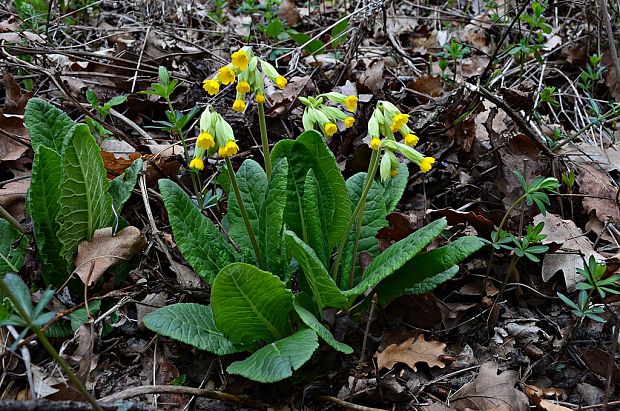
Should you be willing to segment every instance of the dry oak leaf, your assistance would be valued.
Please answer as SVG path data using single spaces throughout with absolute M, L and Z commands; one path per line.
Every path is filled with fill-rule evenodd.
M 78 251 L 75 261 L 76 273 L 82 281 L 89 286 L 98 280 L 105 272 L 111 266 L 121 261 L 128 260 L 145 246 L 146 242 L 139 229 L 130 225 L 113 236 L 111 227 L 96 230 L 94 235 L 91 241 L 82 241 L 78 247 Z
M 477 410 L 518 411 L 527 411 L 529 408 L 527 395 L 515 388 L 515 384 L 519 379 L 519 372 L 512 370 L 508 370 L 498 374 L 498 365 L 494 362 L 487 362 L 481 365 L 478 376 L 471 382 L 463 386 L 451 399 L 450 404 L 456 410 L 464 410 L 468 409 Z
M 575 272 L 577 268 L 582 268 L 584 259 L 588 261 L 590 256 L 594 256 L 598 261 L 604 260 L 604 257 L 595 251 L 591 242 L 582 231 L 572 220 L 564 220 L 558 215 L 547 213 L 546 217 L 541 214 L 534 217 L 533 225 L 536 225 L 543 221 L 545 225 L 541 233 L 547 236 L 542 244 L 548 244 L 553 243 L 562 244 L 561 248 L 554 253 L 546 253 L 543 260 L 542 275 L 542 279 L 546 282 L 559 271 L 563 272 L 567 289 L 570 292 L 574 291 L 578 282 L 583 278 Z
M 596 215 L 599 220 L 603 222 L 610 220 L 615 226 L 620 225 L 620 204 L 618 204 L 618 188 L 613 186 L 610 177 L 606 174 L 600 171 L 596 166 L 588 165 L 582 165 L 579 172 L 577 179 L 581 193 L 588 195 L 582 199 L 583 208 L 587 211 L 596 210 Z
M 446 365 L 438 359 L 444 355 L 446 344 L 436 341 L 425 341 L 424 335 L 420 335 L 416 341 L 415 337 L 409 339 L 400 344 L 393 344 L 387 347 L 383 352 L 375 354 L 377 360 L 378 368 L 381 369 L 385 368 L 392 369 L 396 363 L 403 363 L 409 366 L 414 372 L 418 372 L 415 364 L 420 362 L 427 363 L 429 367 L 435 366 L 443 369 Z

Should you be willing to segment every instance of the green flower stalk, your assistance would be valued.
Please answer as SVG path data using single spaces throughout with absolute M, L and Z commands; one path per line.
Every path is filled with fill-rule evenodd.
M 212 109 L 211 106 L 207 106 L 201 115 L 200 122 L 200 133 L 197 139 L 194 157 L 189 165 L 196 170 L 201 170 L 204 166 L 204 156 L 217 156 L 224 159 L 226 163 L 227 170 L 236 199 L 257 260 L 260 266 L 262 259 L 256 238 L 250 224 L 248 214 L 241 196 L 239 188 L 230 158 L 237 153 L 239 149 L 232 128 L 221 115 Z

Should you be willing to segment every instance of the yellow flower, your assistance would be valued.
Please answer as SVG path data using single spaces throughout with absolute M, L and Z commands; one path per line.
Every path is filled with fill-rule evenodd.
M 238 50 L 231 55 L 232 65 L 236 68 L 242 71 L 246 69 L 249 62 L 249 57 L 245 51 L 243 50 Z
M 398 170 L 396 169 L 391 169 L 390 174 L 393 178 L 394 177 L 398 175 Z
M 373 150 L 378 150 L 380 146 L 381 142 L 381 140 L 377 137 L 373 137 L 371 140 L 370 144 L 370 148 Z
M 246 106 L 245 102 L 242 100 L 235 100 L 232 107 L 233 110 L 238 112 L 242 112 L 245 110 Z
M 431 170 L 432 166 L 432 164 L 434 164 L 436 160 L 432 157 L 425 157 L 425 158 L 421 160 L 419 165 L 421 172 L 426 173 Z
M 392 132 L 395 132 L 401 129 L 409 120 L 409 115 L 405 114 L 397 114 L 393 117 L 393 121 L 390 128 Z
M 218 71 L 217 78 L 222 84 L 227 85 L 231 84 L 234 82 L 235 78 L 235 73 L 232 68 L 228 66 L 224 66 Z
M 356 96 L 349 96 L 344 99 L 344 104 L 348 110 L 352 112 L 356 110 L 358 101 L 358 97 Z
M 238 151 L 238 145 L 232 140 L 230 140 L 226 142 L 225 146 L 221 146 L 218 150 L 218 153 L 220 157 L 227 157 L 235 155 Z
M 337 131 L 337 127 L 336 124 L 332 123 L 326 123 L 324 126 L 325 132 L 328 137 L 330 137 L 334 135 Z
M 260 104 L 264 104 L 266 101 L 266 99 L 264 95 L 262 94 L 256 94 L 255 99 L 256 103 Z
M 204 169 L 204 164 L 203 160 L 197 157 L 196 156 L 190 163 L 190 168 L 200 171 L 200 170 Z
M 213 137 L 210 133 L 206 132 L 201 132 L 198 137 L 196 144 L 198 147 L 204 150 L 207 150 L 215 146 L 215 142 Z
M 246 81 L 241 81 L 237 84 L 236 89 L 236 91 L 239 93 L 244 94 L 248 93 L 250 90 L 250 84 Z
M 419 140 L 418 136 L 412 133 L 408 133 L 404 138 L 404 143 L 409 146 L 413 147 L 417 145 L 419 141 Z
M 355 118 L 351 116 L 349 116 L 345 118 L 343 122 L 344 122 L 345 127 L 350 128 L 354 124 L 355 120 Z
M 276 85 L 281 89 L 283 89 L 287 84 L 287 79 L 282 76 L 278 76 L 275 80 Z
M 219 91 L 220 85 L 218 81 L 214 79 L 205 79 L 203 82 L 203 88 L 208 94 L 212 96 L 218 93 Z

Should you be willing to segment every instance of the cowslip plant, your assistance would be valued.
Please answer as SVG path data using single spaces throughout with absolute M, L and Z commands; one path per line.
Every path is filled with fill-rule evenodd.
M 73 269 L 73 262 L 79 242 L 91 239 L 97 229 L 125 224 L 119 216 L 122 206 L 126 202 L 137 179 L 137 172 L 142 166 L 142 160 L 137 160 L 128 171 L 111 182 L 106 179 L 106 172 L 97 143 L 86 125 L 73 122 L 66 114 L 54 106 L 40 99 L 32 98 L 25 108 L 24 122 L 29 132 L 35 154 L 32 169 L 32 177 L 26 200 L 27 214 L 32 220 L 38 260 L 41 264 L 41 273 L 46 284 L 59 286 L 65 282 Z M 11 271 L 18 272 L 22 258 L 5 259 L 5 265 L 0 264 L 1 274 Z
M 230 196 L 224 226 L 228 228 L 227 236 L 198 210 L 180 187 L 170 180 L 160 180 L 160 188 L 175 240 L 183 256 L 196 272 L 211 285 L 211 305 L 183 303 L 164 307 L 146 316 L 143 323 L 151 330 L 218 355 L 224 355 L 244 351 L 252 353 L 248 358 L 231 364 L 226 371 L 262 382 L 274 382 L 288 377 L 310 359 L 319 344 L 319 338 L 335 349 L 346 354 L 354 352 L 350 346 L 336 340 L 322 321 L 324 309 L 350 310 L 358 298 L 365 299 L 370 289 L 377 290 L 380 304 L 387 304 L 399 295 L 428 292 L 457 273 L 459 262 L 480 248 L 483 244 L 477 237 L 465 237 L 427 252 L 422 252 L 428 244 L 443 233 L 447 225 L 446 219 L 434 221 L 379 254 L 376 236 L 379 229 L 387 225 L 386 217 L 395 207 L 403 193 L 407 180 L 407 166 L 401 163 L 394 176 L 384 181 L 375 179 L 382 144 L 394 150 L 408 151 L 395 141 L 393 133 L 410 131 L 406 126 L 408 118 L 389 104 L 379 106 L 383 120 L 377 123 L 376 138 L 385 137 L 375 148 L 369 172 L 356 174 L 345 182 L 334 156 L 317 130 L 304 131 L 297 139 L 279 141 L 268 156 L 274 166 L 271 176 L 255 160 L 245 160 L 234 174 L 229 155 L 219 154 L 223 137 L 235 140 L 221 116 L 208 107 L 201 123 L 201 133 L 209 132 L 214 145 L 198 155 L 223 157 L 226 162 L 234 194 Z M 366 251 L 374 259 L 363 273 L 355 264 L 355 255 Z M 419 164 L 423 163 L 424 155 L 411 157 Z

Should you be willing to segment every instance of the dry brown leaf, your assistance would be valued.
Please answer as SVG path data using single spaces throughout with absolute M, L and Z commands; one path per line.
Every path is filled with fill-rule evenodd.
M 413 371 L 417 371 L 415 364 L 421 362 L 426 363 L 431 367 L 435 366 L 440 368 L 444 368 L 445 364 L 439 360 L 440 356 L 444 355 L 446 344 L 436 341 L 425 341 L 423 333 L 417 339 L 411 338 L 400 344 L 393 344 L 389 346 L 382 352 L 376 354 L 378 368 L 381 369 L 385 368 L 392 369 L 396 363 L 403 363 L 409 366 Z
M 546 217 L 541 214 L 534 217 L 533 225 L 536 225 L 543 221 L 545 225 L 541 233 L 548 236 L 543 240 L 543 244 L 557 243 L 562 245 L 560 249 L 554 253 L 548 253 L 543 257 L 542 278 L 546 282 L 559 271 L 562 271 L 565 279 L 567 289 L 570 293 L 576 289 L 576 285 L 582 278 L 576 272 L 576 268 L 583 268 L 583 259 L 588 260 L 590 256 L 594 256 L 599 261 L 605 259 L 601 255 L 594 250 L 592 244 L 582 231 L 572 220 L 564 220 L 558 215 L 547 213 Z
M 0 128 L 2 132 L 0 135 L 0 161 L 11 161 L 18 160 L 28 149 L 29 138 L 28 137 L 28 133 L 23 123 L 23 115 L 6 115 L 0 112 Z
M 582 198 L 582 203 L 586 211 L 596 210 L 596 217 L 603 222 L 609 220 L 617 226 L 620 225 L 620 206 L 617 202 L 618 196 L 618 188 L 612 185 L 609 177 L 595 166 L 586 164 L 580 166 L 580 171 L 577 177 L 581 194 L 586 194 L 590 196 Z
M 579 142 L 564 147 L 560 150 L 560 154 L 567 157 L 572 162 L 582 165 L 595 164 L 603 170 L 609 172 L 615 170 L 620 171 L 620 146 L 614 145 L 610 146 L 606 151 L 595 145 L 584 142 Z
M 300 15 L 299 11 L 294 2 L 287 0 L 283 0 L 280 4 L 278 13 L 280 18 L 287 22 L 289 27 L 295 27 L 298 23 L 300 19 Z
M 519 379 L 519 375 L 517 371 L 511 370 L 504 371 L 498 375 L 498 365 L 493 362 L 486 362 L 480 366 L 479 374 L 475 380 L 463 386 L 451 399 L 451 404 L 454 409 L 459 410 L 473 409 L 478 410 L 515 411 L 527 411 L 529 408 L 527 396 L 522 392 L 515 388 L 515 384 Z
M 361 74 L 359 79 L 360 83 L 367 87 L 370 91 L 377 91 L 382 89 L 386 79 L 385 76 L 385 62 L 382 60 L 380 60 L 371 65 L 367 68 L 365 72 Z
M 551 402 L 543 399 L 547 390 L 544 390 L 536 386 L 526 385 L 525 389 L 525 393 L 529 399 L 531 403 L 537 407 L 537 409 L 545 411 L 570 411 L 571 409 Z
M 25 217 L 25 200 L 26 194 L 30 186 L 30 178 L 28 178 L 5 184 L 0 190 L 0 205 L 6 209 L 13 217 L 20 221 Z
M 112 228 L 105 228 L 96 230 L 92 240 L 90 242 L 86 241 L 81 242 L 78 247 L 78 252 L 75 260 L 76 272 L 80 279 L 89 286 L 98 280 L 105 272 L 110 267 L 120 261 L 129 259 L 146 245 L 145 240 L 138 228 L 129 225 L 112 237 Z

